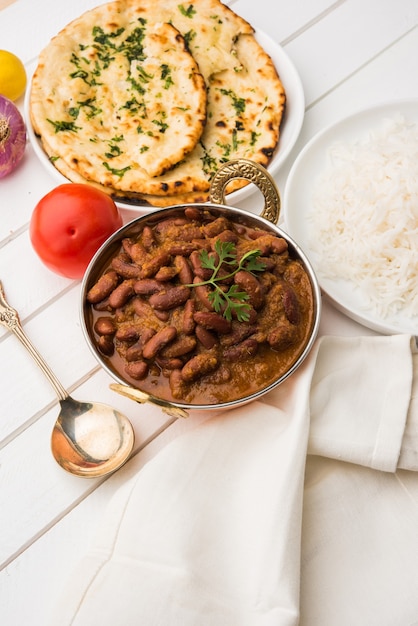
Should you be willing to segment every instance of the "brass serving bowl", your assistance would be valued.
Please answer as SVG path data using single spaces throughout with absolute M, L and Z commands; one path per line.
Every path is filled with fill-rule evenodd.
M 226 164 L 216 173 L 211 186 L 211 204 L 194 203 L 185 205 L 177 205 L 155 211 L 147 215 L 136 218 L 115 232 L 99 249 L 88 266 L 81 287 L 81 322 L 84 335 L 93 354 L 99 363 L 116 382 L 111 385 L 112 389 L 140 403 L 151 402 L 160 406 L 165 412 L 175 416 L 186 416 L 190 410 L 217 410 L 235 407 L 247 403 L 260 397 L 276 387 L 291 375 L 301 364 L 310 351 L 318 333 L 321 311 L 321 294 L 317 279 L 308 258 L 293 239 L 277 226 L 280 210 L 280 198 L 273 179 L 263 167 L 251 161 L 240 159 Z M 146 225 L 152 226 L 164 219 L 178 216 L 187 207 L 194 207 L 210 211 L 215 217 L 224 216 L 251 228 L 258 227 L 286 240 L 290 255 L 301 262 L 310 281 L 313 297 L 313 308 L 312 323 L 304 347 L 290 367 L 273 381 L 260 390 L 238 399 L 216 404 L 190 404 L 179 401 L 168 401 L 149 394 L 136 388 L 118 372 L 113 369 L 108 359 L 100 352 L 95 343 L 91 307 L 87 300 L 87 294 L 119 249 L 123 239 L 136 234 Z M 257 185 L 264 195 L 264 208 L 260 216 L 238 208 L 225 205 L 225 189 L 230 182 L 237 178 L 246 179 Z

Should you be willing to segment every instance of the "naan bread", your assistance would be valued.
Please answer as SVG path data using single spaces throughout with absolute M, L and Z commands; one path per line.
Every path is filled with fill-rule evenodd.
M 192 3 L 179 4 L 178 0 L 119 0 L 92 10 L 75 21 L 83 26 L 83 33 L 90 32 L 94 25 L 112 25 L 112 32 L 117 32 L 122 24 L 146 23 L 148 33 L 153 32 L 161 23 L 170 24 L 182 34 L 188 49 L 203 76 L 206 87 L 206 123 L 199 134 L 194 132 L 194 146 L 178 160 L 171 154 L 171 167 L 158 173 L 158 169 L 135 164 L 124 154 L 116 156 L 117 174 L 97 161 L 93 165 L 89 149 L 90 135 L 85 138 L 83 155 L 77 155 L 62 147 L 60 140 L 44 122 L 44 133 L 39 131 L 39 121 L 35 128 L 40 134 L 46 151 L 60 171 L 73 182 L 85 181 L 99 186 L 117 199 L 157 206 L 207 200 L 211 179 L 221 164 L 231 159 L 245 157 L 267 166 L 278 146 L 280 128 L 285 106 L 285 91 L 271 59 L 257 42 L 252 26 L 218 0 L 196 0 Z M 147 157 L 155 156 L 157 162 L 161 157 L 158 147 L 148 151 Z M 75 29 L 70 26 L 73 40 L 80 41 L 79 26 Z M 240 181 L 233 184 L 228 190 L 235 189 L 247 183 Z M 57 38 L 65 38 L 66 28 Z M 165 57 L 160 56 L 161 63 L 165 63 Z
M 116 5 L 102 12 L 100 20 L 92 10 L 71 24 L 58 35 L 42 53 L 32 81 L 31 98 L 31 117 L 35 132 L 44 140 L 49 154 L 62 158 L 77 172 L 104 185 L 111 184 L 117 188 L 131 188 L 138 176 L 147 179 L 161 174 L 178 162 L 193 148 L 200 137 L 206 121 L 206 87 L 195 60 L 188 51 L 183 38 L 175 27 L 167 23 L 147 25 L 137 21 L 132 23 L 128 14 L 118 15 L 117 28 L 114 24 L 115 13 L 119 14 Z

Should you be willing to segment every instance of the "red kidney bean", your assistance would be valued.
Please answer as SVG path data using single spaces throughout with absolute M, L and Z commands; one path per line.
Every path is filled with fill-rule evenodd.
M 147 376 L 148 372 L 148 364 L 144 361 L 140 360 L 138 361 L 133 361 L 126 364 L 125 370 L 129 376 L 136 380 L 143 380 Z
M 125 279 L 133 278 L 137 278 L 139 275 L 139 267 L 129 261 L 122 254 L 112 259 L 111 264 L 112 268 L 117 272 L 119 276 Z
M 169 244 L 166 248 L 168 254 L 173 256 L 177 255 L 188 256 L 194 251 L 200 248 L 198 244 L 194 242 L 190 242 L 186 241 L 184 242 L 180 241 Z
M 255 339 L 250 337 L 238 344 L 227 348 L 224 350 L 223 355 L 224 359 L 228 361 L 235 361 L 245 359 L 255 355 L 258 349 L 258 345 L 259 345 Z
M 273 328 L 266 338 L 270 346 L 275 350 L 280 351 L 285 349 L 292 345 L 296 341 L 297 337 L 297 327 L 289 322 L 284 321 Z
M 287 318 L 292 324 L 297 325 L 300 321 L 301 314 L 298 300 L 296 294 L 292 288 L 286 283 L 284 286 L 283 298 L 283 302 L 285 314 Z
M 116 309 L 121 307 L 125 305 L 128 300 L 135 294 L 134 289 L 135 279 L 126 279 L 116 287 L 113 291 L 109 296 L 109 303 L 111 307 Z
M 208 251 L 208 253 L 211 249 L 211 242 L 210 240 L 202 239 L 200 240 L 195 240 L 194 242 L 196 245 L 196 250 L 200 251 L 204 249 Z
M 213 306 L 209 298 L 210 288 L 206 285 L 197 285 L 200 281 L 199 277 L 195 277 L 193 281 L 196 285 L 194 288 L 195 294 L 201 303 L 209 310 L 213 310 Z
M 189 335 L 181 336 L 176 339 L 169 345 L 160 352 L 163 357 L 171 358 L 183 356 L 187 354 L 193 350 L 196 346 L 196 338 Z
M 134 361 L 138 361 L 142 356 L 143 346 L 144 342 L 140 338 L 136 343 L 131 346 L 126 350 L 125 357 L 128 362 Z
M 138 325 L 133 324 L 130 322 L 125 322 L 121 324 L 116 332 L 115 336 L 119 341 L 130 342 L 137 341 L 140 336 L 140 329 Z
M 176 268 L 173 266 L 162 266 L 158 271 L 155 276 L 155 280 L 163 282 L 167 282 L 171 280 L 176 276 L 178 272 Z
M 115 321 L 110 317 L 99 317 L 95 322 L 94 326 L 94 330 L 97 334 L 102 335 L 114 335 L 117 329 Z
M 205 235 L 210 238 L 218 235 L 222 232 L 231 228 L 231 225 L 228 219 L 222 216 L 221 216 L 206 224 L 202 229 Z
M 151 227 L 147 225 L 145 225 L 142 232 L 142 238 L 141 236 L 143 246 L 148 252 L 152 250 L 152 249 L 157 243 L 157 241 L 154 235 L 154 233 Z
M 112 312 L 112 308 L 109 303 L 109 298 L 106 298 L 93 305 L 94 310 L 97 311 L 104 312 L 102 311 Z
M 181 371 L 181 376 L 183 380 L 188 382 L 193 381 L 215 370 L 218 366 L 218 360 L 216 356 L 206 353 L 202 353 L 194 356 L 184 365 Z
M 166 265 L 169 261 L 170 255 L 165 251 L 161 252 L 157 252 L 154 256 L 147 256 L 145 260 L 141 263 L 140 274 L 139 273 L 140 278 L 149 278 L 154 276 L 162 266 Z
M 134 290 L 136 294 L 141 295 L 150 295 L 154 293 L 158 293 L 167 287 L 164 284 L 156 279 L 150 278 L 145 278 L 140 280 L 139 280 L 134 283 Z
M 238 234 L 242 236 L 246 234 L 247 231 L 247 227 L 243 225 L 239 224 L 233 224 L 233 227 L 235 231 Z
M 264 293 L 261 284 L 257 278 L 252 274 L 244 270 L 240 270 L 240 271 L 236 273 L 234 277 L 234 281 L 237 286 L 248 294 L 249 298 L 248 302 L 257 310 L 263 306 L 264 302 Z
M 194 319 L 197 324 L 208 330 L 212 330 L 218 333 L 223 334 L 228 334 L 231 330 L 231 323 L 227 319 L 215 312 L 203 311 L 199 311 L 194 314 Z
M 272 252 L 277 254 L 281 254 L 286 251 L 288 250 L 288 246 L 287 242 L 284 238 L 274 237 L 272 239 L 271 246 Z
M 97 342 L 98 347 L 101 352 L 106 356 L 112 356 L 114 353 L 115 348 L 113 340 L 113 337 L 109 335 L 102 335 L 98 337 Z
M 195 311 L 195 300 L 191 298 L 187 300 L 184 306 L 183 312 L 182 329 L 185 334 L 189 335 L 193 333 L 195 329 L 194 313 Z
M 200 226 L 191 223 L 179 228 L 178 233 L 176 239 L 180 241 L 187 241 L 192 242 L 196 240 L 204 238 L 204 235 L 202 231 Z
M 263 234 L 258 231 L 258 235 L 255 239 L 254 244 L 257 248 L 261 250 L 261 254 L 268 256 L 270 253 L 281 254 L 288 249 L 288 245 L 285 239 L 276 236 L 271 234 Z
M 210 349 L 216 345 L 218 340 L 215 335 L 208 330 L 201 326 L 197 325 L 195 329 L 195 333 L 197 338 L 204 348 Z
M 184 213 L 187 219 L 200 221 L 201 220 L 203 215 L 203 211 L 201 211 L 201 209 L 194 207 L 186 207 L 184 211 Z
M 154 227 L 155 232 L 161 235 L 166 234 L 172 228 L 177 226 L 181 226 L 188 223 L 188 218 L 176 217 L 174 218 L 168 218 L 157 223 Z
M 132 258 L 130 253 L 133 243 L 134 245 L 134 240 L 133 242 L 132 238 L 127 237 L 123 239 L 122 238 L 121 244 L 122 246 L 122 250 L 130 257 L 128 258 Z
M 183 285 L 174 287 L 153 295 L 149 299 L 149 303 L 154 309 L 166 311 L 185 303 L 190 297 L 190 288 Z
M 180 283 L 185 285 L 193 283 L 193 274 L 190 265 L 189 260 L 183 256 L 177 255 L 174 260 L 174 264 L 177 270 L 178 274 L 178 278 Z
M 170 312 L 169 311 L 165 311 L 154 309 L 153 310 L 154 314 L 157 319 L 163 322 L 167 322 L 168 321 L 170 316 Z
M 250 239 L 255 240 L 266 234 L 265 231 L 261 231 L 260 229 L 256 228 L 249 228 L 249 226 L 246 230 L 246 234 L 249 238 Z
M 108 297 L 118 284 L 119 278 L 117 274 L 113 269 L 101 276 L 95 284 L 91 287 L 86 296 L 89 303 L 95 304 L 103 300 Z
M 211 269 L 202 267 L 202 261 L 200 257 L 200 251 L 194 251 L 190 256 L 190 261 L 192 265 L 194 275 L 201 280 L 205 280 L 209 279 L 212 275 L 213 271 Z
M 154 312 L 150 305 L 146 302 L 139 296 L 132 299 L 132 305 L 135 312 L 138 317 L 143 317 L 148 318 L 154 316 Z
M 161 350 L 168 344 L 175 339 L 177 335 L 177 331 L 175 327 L 171 326 L 168 326 L 161 329 L 146 342 L 143 348 L 143 357 L 146 359 L 153 359 L 158 353 Z
M 184 399 L 185 384 L 182 378 L 181 373 L 181 368 L 173 370 L 170 374 L 169 381 L 170 389 L 174 399 Z
M 260 255 L 263 256 L 268 256 L 271 252 L 271 237 L 268 235 L 263 235 L 254 240 L 254 249 L 260 250 Z
M 150 340 L 152 336 L 156 333 L 155 329 L 148 327 L 144 327 L 146 328 L 141 328 L 140 338 L 142 345 L 142 346 Z
M 147 252 L 141 242 L 137 241 L 131 245 L 127 251 L 130 256 L 135 263 L 140 266 L 144 263 L 147 258 Z
M 216 241 L 217 240 L 224 242 L 237 243 L 238 241 L 238 237 L 237 233 L 231 230 L 225 230 L 219 234 L 213 242 L 213 248 Z
M 257 330 L 257 326 L 252 324 L 244 323 L 233 321 L 232 324 L 232 329 L 230 333 L 226 335 L 222 335 L 220 338 L 221 345 L 225 347 L 234 345 L 239 343 L 248 337 L 254 334 Z
M 183 365 L 183 363 L 181 359 L 177 358 L 167 358 L 159 356 L 155 358 L 156 362 L 162 370 L 180 370 Z
M 130 322 L 126 322 L 120 326 L 117 330 L 115 334 L 116 339 L 120 341 L 125 341 L 130 342 L 139 340 L 140 333 L 140 329 L 136 326 Z
M 157 332 L 153 329 L 149 328 L 142 329 L 138 328 L 138 338 L 134 344 L 130 345 L 127 349 L 125 353 L 125 357 L 128 362 L 139 360 L 142 358 L 143 347 L 148 340 Z
M 140 295 L 132 299 L 132 305 L 135 312 L 137 316 L 149 322 L 150 320 L 158 326 L 160 321 L 165 322 L 168 320 L 169 316 L 168 312 L 159 311 L 155 310 L 150 306 L 148 302 L 144 301 Z

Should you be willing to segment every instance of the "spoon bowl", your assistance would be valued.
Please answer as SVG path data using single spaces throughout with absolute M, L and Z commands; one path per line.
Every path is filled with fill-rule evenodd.
M 128 460 L 134 445 L 134 432 L 131 422 L 122 414 L 108 405 L 97 403 L 79 402 L 70 396 L 24 333 L 18 314 L 6 301 L 3 288 L 0 281 L 0 323 L 14 333 L 29 352 L 49 381 L 57 394 L 61 409 L 51 434 L 51 448 L 53 456 L 59 465 L 68 472 L 81 477 L 96 477 L 106 475 L 118 469 Z
M 60 400 L 61 410 L 53 429 L 51 436 L 51 450 L 55 459 L 66 471 L 79 476 L 91 477 L 100 476 L 115 471 L 125 462 L 131 453 L 134 442 L 134 436 L 132 426 L 125 416 L 105 404 L 79 402 L 69 396 L 64 400 Z

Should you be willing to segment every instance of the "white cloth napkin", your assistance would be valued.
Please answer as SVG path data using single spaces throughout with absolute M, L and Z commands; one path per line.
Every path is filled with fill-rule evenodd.
M 399 460 L 417 470 L 418 411 L 416 403 L 418 372 L 417 355 L 412 356 L 410 337 L 322 338 L 297 373 L 263 399 L 215 417 L 171 442 L 114 496 L 96 542 L 67 583 L 50 622 L 54 625 L 183 626 L 276 626 L 411 625 L 418 622 L 418 473 L 396 471 Z

